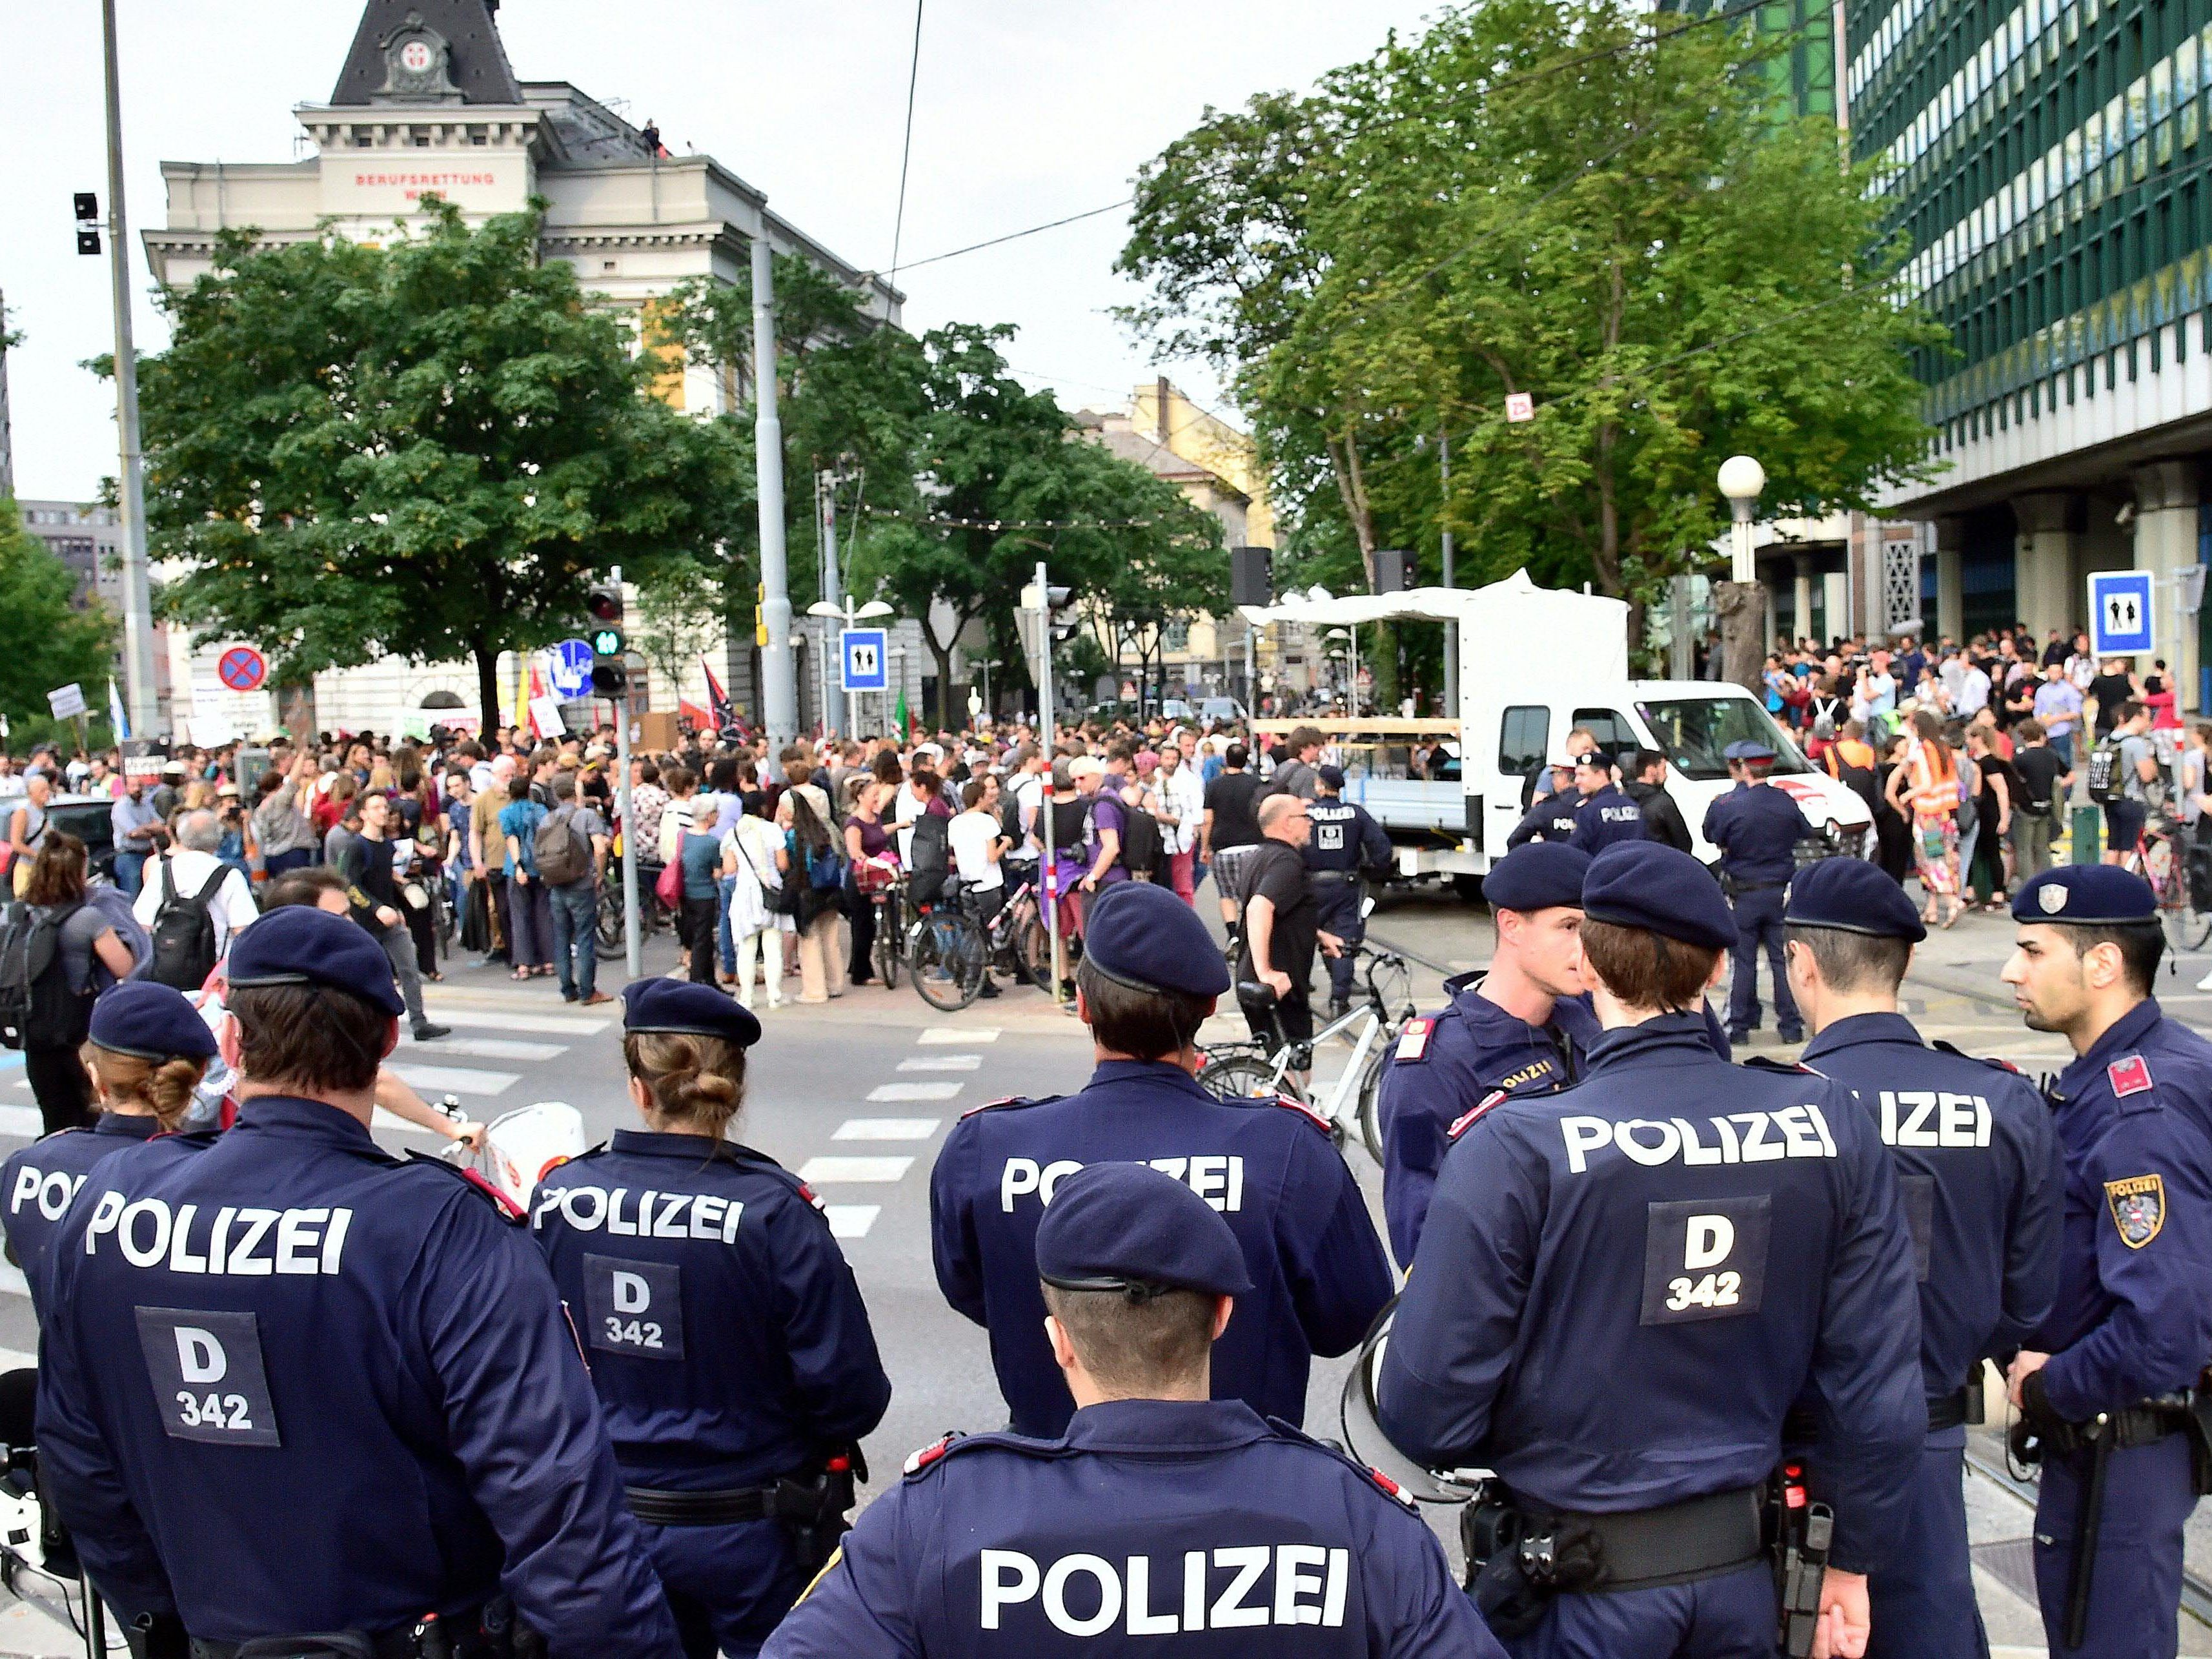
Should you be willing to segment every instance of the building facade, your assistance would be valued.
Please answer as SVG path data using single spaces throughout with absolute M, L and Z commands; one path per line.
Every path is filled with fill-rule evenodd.
M 456 204 L 472 223 L 546 199 L 540 244 L 544 258 L 568 262 L 586 292 L 609 307 L 641 313 L 686 278 L 733 282 L 747 269 L 754 240 L 803 258 L 863 295 L 869 314 L 896 325 L 902 296 L 885 281 L 847 263 L 768 208 L 766 194 L 708 156 L 671 154 L 650 125 L 642 127 L 565 81 L 520 81 L 509 63 L 495 21 L 496 0 L 369 0 L 330 98 L 295 108 L 309 149 L 302 160 L 256 164 L 165 162 L 166 222 L 143 234 L 155 280 L 180 287 L 210 270 L 220 231 L 249 226 L 271 243 L 336 234 L 373 244 L 422 214 L 422 197 L 434 193 Z M 416 665 L 394 660 L 315 677 L 311 717 L 319 727 L 396 731 L 460 708 L 474 717 L 479 696 L 470 665 Z M 747 392 L 737 378 L 680 364 L 656 388 L 673 405 L 708 416 L 736 408 Z M 757 713 L 757 648 L 742 629 L 708 648 L 718 678 L 737 704 Z M 650 708 L 705 702 L 705 670 L 696 665 L 683 677 L 651 676 Z M 218 689 L 214 708 L 257 725 L 274 722 L 275 707 L 262 693 L 250 710 Z M 192 687 L 213 683 L 213 665 L 227 642 L 215 641 L 192 653 Z M 523 678 L 512 663 L 501 668 L 502 688 Z

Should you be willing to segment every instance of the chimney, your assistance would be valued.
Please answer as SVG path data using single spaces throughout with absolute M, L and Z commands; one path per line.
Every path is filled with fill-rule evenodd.
M 1164 376 L 1156 378 L 1156 415 L 1158 442 L 1164 447 L 1170 435 L 1170 388 L 1169 381 Z

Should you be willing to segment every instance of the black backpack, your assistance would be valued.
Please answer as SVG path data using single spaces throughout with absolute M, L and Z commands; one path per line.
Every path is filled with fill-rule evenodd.
M 2119 738 L 2110 735 L 2098 742 L 2087 762 L 2085 781 L 2088 799 L 2101 805 L 2125 799 L 2122 746 Z
M 0 929 L 0 1046 L 21 1050 L 34 1041 L 41 1046 L 76 1047 L 88 1037 L 94 993 L 73 990 L 59 947 L 62 927 L 82 905 L 82 902 L 48 912 L 23 903 L 8 905 Z
M 1162 861 L 1162 839 L 1158 821 L 1149 811 L 1124 803 L 1125 824 L 1117 860 L 1133 878 L 1151 879 Z
M 933 904 L 941 898 L 951 870 L 948 818 L 934 813 L 927 813 L 912 822 L 908 849 L 909 901 L 915 904 Z
M 165 857 L 159 861 L 162 895 L 150 932 L 152 952 L 143 976 L 185 992 L 198 992 L 213 969 L 218 958 L 216 934 L 211 912 L 213 897 L 230 873 L 230 866 L 219 864 L 196 896 L 185 895 L 175 889 L 173 860 Z

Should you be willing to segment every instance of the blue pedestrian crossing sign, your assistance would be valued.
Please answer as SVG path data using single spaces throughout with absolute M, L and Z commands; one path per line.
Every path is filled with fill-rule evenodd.
M 556 696 L 566 699 L 580 696 L 589 688 L 595 655 L 589 643 L 582 640 L 570 639 L 561 641 L 549 650 L 548 678 Z
M 842 689 L 847 692 L 883 691 L 888 689 L 886 632 L 882 629 L 847 629 L 841 631 Z
M 2154 649 L 2154 574 L 2148 571 L 2123 570 L 2091 573 L 2088 579 L 2092 652 L 2098 656 L 2147 655 Z

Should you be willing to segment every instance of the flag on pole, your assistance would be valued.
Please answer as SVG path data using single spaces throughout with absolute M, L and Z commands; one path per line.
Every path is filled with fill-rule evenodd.
M 710 710 L 714 726 L 717 729 L 732 725 L 733 710 L 727 696 L 714 673 L 708 659 L 702 653 L 700 659 L 704 674 Z
M 129 721 L 114 678 L 111 676 L 108 681 L 107 691 L 108 712 L 114 738 L 118 742 L 129 739 L 131 736 Z
M 902 736 L 908 734 L 910 723 L 908 707 L 904 690 L 902 686 L 898 692 L 895 706 L 894 720 L 896 728 Z
M 688 724 L 695 730 L 716 730 L 711 709 L 687 698 L 679 698 L 678 716 L 680 720 Z

